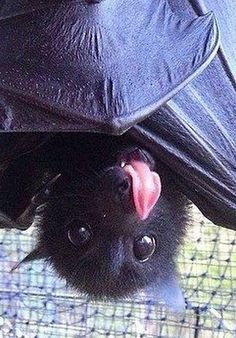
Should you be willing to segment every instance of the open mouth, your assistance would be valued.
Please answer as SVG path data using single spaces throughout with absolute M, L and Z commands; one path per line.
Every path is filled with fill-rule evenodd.
M 147 219 L 150 213 L 159 199 L 161 191 L 161 181 L 159 176 L 156 172 L 152 170 L 154 165 L 152 160 L 147 153 L 143 151 L 138 148 L 134 148 L 134 149 L 126 152 L 121 155 L 123 156 L 119 158 L 119 165 L 131 179 L 132 196 L 135 208 L 138 215 L 141 220 Z

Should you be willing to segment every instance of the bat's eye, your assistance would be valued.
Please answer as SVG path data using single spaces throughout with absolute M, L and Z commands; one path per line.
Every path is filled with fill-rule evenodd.
M 140 261 L 142 262 L 146 261 L 151 257 L 155 250 L 156 246 L 156 241 L 154 237 L 152 236 L 144 235 L 146 236 L 140 237 L 134 242 L 134 246 L 133 248 L 135 257 Z
M 92 233 L 89 227 L 86 226 L 78 227 L 75 226 L 68 230 L 68 233 L 67 233 L 69 241 L 74 245 L 76 246 L 80 246 L 85 244 L 86 243 L 91 239 L 92 235 Z

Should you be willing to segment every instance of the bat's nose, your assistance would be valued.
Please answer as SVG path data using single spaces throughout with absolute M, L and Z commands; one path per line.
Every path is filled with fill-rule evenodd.
M 121 168 L 117 166 L 108 169 L 104 177 L 104 182 L 109 190 L 112 196 L 117 202 L 120 200 L 128 199 L 130 195 L 131 184 L 130 179 L 126 172 Z

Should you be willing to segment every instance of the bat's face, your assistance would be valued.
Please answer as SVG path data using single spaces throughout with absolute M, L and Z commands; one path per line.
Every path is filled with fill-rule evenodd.
M 66 279 L 68 283 L 80 291 L 84 292 L 95 298 L 103 298 L 110 297 L 115 298 L 127 296 L 151 285 L 162 285 L 165 281 L 174 279 L 175 275 L 174 259 L 178 245 L 181 241 L 185 229 L 186 219 L 185 200 L 175 188 L 167 169 L 160 164 L 156 163 L 146 151 L 137 147 L 120 145 L 116 147 L 112 144 L 104 144 L 98 154 L 95 147 L 93 151 L 94 157 L 86 148 L 86 154 L 80 154 L 79 160 L 75 160 L 75 154 L 71 153 L 71 163 L 67 162 L 67 168 L 57 183 L 48 203 L 40 234 L 40 239 L 49 260 L 58 273 Z

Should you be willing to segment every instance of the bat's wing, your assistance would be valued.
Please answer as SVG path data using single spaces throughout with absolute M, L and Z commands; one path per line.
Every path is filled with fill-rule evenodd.
M 192 2 L 196 11 L 201 9 L 198 3 L 205 4 L 206 10 L 213 9 L 217 17 L 220 27 L 222 44 L 216 58 L 206 70 L 152 116 L 139 126 L 132 129 L 133 135 L 146 145 L 151 148 L 178 174 L 181 186 L 185 193 L 200 209 L 207 217 L 217 224 L 236 230 L 236 94 L 235 90 L 236 60 L 236 22 L 235 18 L 236 8 L 236 3 L 232 1 L 222 0 L 217 1 L 205 0 Z M 179 6 L 184 1 L 175 1 L 175 7 Z
M 12 130 L 68 130 L 105 132 L 119 134 L 149 116 L 161 105 L 173 96 L 206 67 L 215 55 L 218 47 L 218 29 L 212 14 L 192 18 L 180 16 L 169 4 L 168 0 L 138 0 L 134 1 L 120 0 L 105 0 L 98 2 L 86 0 L 75 1 L 41 0 L 4 1 L 0 8 L 0 128 L 7 131 Z
M 32 173 L 30 168 L 28 172 L 26 166 L 19 168 L 19 172 L 15 172 L 11 167 L 9 174 L 6 174 L 12 163 L 21 157 L 28 156 L 39 148 L 43 143 L 47 142 L 52 135 L 44 133 L 0 133 L 0 203 L 0 228 L 10 229 L 15 228 L 25 230 L 32 224 L 35 214 L 36 208 L 40 205 L 44 203 L 43 197 L 43 192 L 51 186 L 54 180 L 50 180 L 46 185 L 42 186 L 40 191 L 34 191 L 30 188 L 30 184 L 28 178 Z

